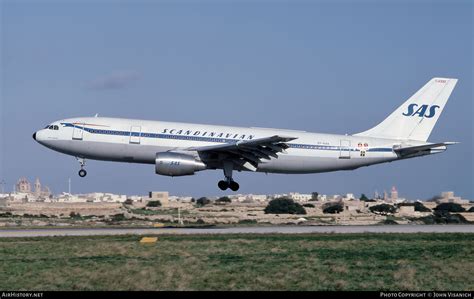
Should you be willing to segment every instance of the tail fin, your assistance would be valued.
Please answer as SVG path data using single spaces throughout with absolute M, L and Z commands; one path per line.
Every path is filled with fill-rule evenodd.
M 353 135 L 358 136 L 363 136 L 393 139 L 412 140 L 427 141 L 428 138 L 457 82 L 457 79 L 443 78 L 433 78 L 404 103 L 396 110 L 378 125 L 366 131 L 359 133 Z

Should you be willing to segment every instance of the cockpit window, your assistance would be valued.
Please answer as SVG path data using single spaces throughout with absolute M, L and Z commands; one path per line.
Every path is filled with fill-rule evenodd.
M 59 130 L 59 126 L 57 125 L 48 125 L 43 129 L 55 130 Z

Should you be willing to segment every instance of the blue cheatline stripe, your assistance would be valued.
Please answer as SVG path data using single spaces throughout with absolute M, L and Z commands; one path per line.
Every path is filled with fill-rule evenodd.
M 221 143 L 235 143 L 241 139 L 232 139 L 197 136 L 172 135 L 168 134 L 152 133 L 109 130 L 90 128 L 80 126 L 69 123 L 61 123 L 63 126 L 81 129 L 92 134 L 96 134 L 120 136 L 131 136 L 148 138 L 167 139 L 194 141 L 212 142 Z M 357 148 L 351 148 L 349 149 L 345 147 L 335 146 L 328 146 L 307 144 L 303 144 L 287 143 L 290 148 L 301 149 L 320 150 L 343 151 L 349 151 L 356 152 L 361 151 Z M 372 148 L 365 151 L 369 152 L 392 152 L 392 148 Z

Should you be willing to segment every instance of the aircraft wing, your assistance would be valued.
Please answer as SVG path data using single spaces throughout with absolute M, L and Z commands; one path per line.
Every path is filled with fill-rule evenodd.
M 394 148 L 394 152 L 396 152 L 399 156 L 403 157 L 408 156 L 413 154 L 417 154 L 422 152 L 426 152 L 433 153 L 445 151 L 448 145 L 451 145 L 459 143 L 457 142 L 444 142 L 440 143 L 427 144 L 423 145 L 413 146 Z
M 196 151 L 200 153 L 207 153 L 211 154 L 213 153 L 222 154 L 221 156 L 225 159 L 230 160 L 246 169 L 253 171 L 256 171 L 258 164 L 262 162 L 262 158 L 270 161 L 271 157 L 278 158 L 277 154 L 281 152 L 284 153 L 288 146 L 286 143 L 297 138 L 295 137 L 276 135 L 273 136 L 249 140 L 240 140 L 234 143 L 228 143 L 216 145 L 199 147 L 193 147 L 186 149 L 189 151 Z

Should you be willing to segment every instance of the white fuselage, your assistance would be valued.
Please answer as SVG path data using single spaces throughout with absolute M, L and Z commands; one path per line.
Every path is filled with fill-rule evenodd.
M 326 134 L 311 133 L 300 131 L 258 128 L 251 128 L 154 121 L 96 117 L 85 117 L 60 120 L 35 133 L 34 137 L 36 141 L 49 148 L 62 153 L 85 159 L 154 164 L 157 153 L 169 151 L 179 152 L 188 148 L 215 145 L 227 143 L 233 143 L 239 140 L 251 140 L 276 135 L 287 135 L 297 138 L 287 143 L 289 147 L 285 153 L 279 153 L 277 158 L 273 158 L 259 163 L 256 171 L 274 173 L 312 173 L 354 169 L 363 166 L 392 161 L 400 159 L 393 150 L 393 146 L 425 144 L 419 141 L 405 141 L 358 136 Z M 211 169 L 223 167 L 218 164 L 206 166 Z

